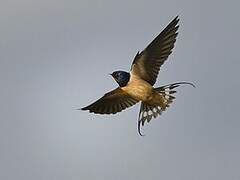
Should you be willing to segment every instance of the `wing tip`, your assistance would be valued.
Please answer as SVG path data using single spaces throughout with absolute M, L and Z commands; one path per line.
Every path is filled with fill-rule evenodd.
M 170 25 L 171 25 L 177 29 L 179 28 L 179 23 L 180 19 L 178 14 L 169 24 Z
M 84 107 L 76 109 L 77 110 L 81 110 L 85 111 L 86 110 L 90 110 L 88 105 L 87 107 L 86 105 L 86 107 Z
M 173 20 L 174 21 L 179 21 L 180 19 L 178 14 Z

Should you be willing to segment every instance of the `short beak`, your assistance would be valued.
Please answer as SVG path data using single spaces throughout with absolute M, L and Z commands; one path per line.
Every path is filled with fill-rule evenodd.
M 114 76 L 113 77 L 113 73 L 109 73 L 110 76 L 115 80 L 116 80 Z

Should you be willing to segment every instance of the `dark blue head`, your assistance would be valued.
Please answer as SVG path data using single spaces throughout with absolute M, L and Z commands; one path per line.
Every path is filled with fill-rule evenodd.
M 126 86 L 130 78 L 130 73 L 123 71 L 116 71 L 111 74 L 112 76 L 119 85 L 121 87 L 122 87 Z

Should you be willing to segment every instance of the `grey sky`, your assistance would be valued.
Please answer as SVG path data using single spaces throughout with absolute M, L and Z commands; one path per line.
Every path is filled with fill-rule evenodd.
M 239 72 L 240 65 L 239 56 L 239 34 L 240 30 L 239 11 L 240 4 L 236 1 L 198 0 L 139 1 L 111 1 L 39 0 L 35 1 L 25 0 L 0 1 L 0 85 L 0 179 L 7 180 L 19 179 L 24 180 L 73 180 L 77 179 L 104 180 L 162 179 L 167 180 L 240 180 L 240 121 L 239 117 L 240 97 L 238 93 L 240 89 Z M 138 136 L 136 128 L 139 104 L 114 116 L 102 116 L 74 110 L 92 102 L 118 85 L 107 74 L 117 69 L 128 70 L 136 51 L 143 49 L 176 15 L 180 15 L 180 24 L 179 35 L 173 53 L 162 68 L 156 86 L 162 85 L 182 80 L 193 81 L 198 88 L 184 87 L 179 89 L 176 100 L 164 114 L 143 128 L 145 137 Z

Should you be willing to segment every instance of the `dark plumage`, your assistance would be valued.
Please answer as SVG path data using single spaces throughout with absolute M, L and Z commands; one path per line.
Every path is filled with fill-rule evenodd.
M 119 86 L 115 89 L 107 93 L 101 98 L 95 102 L 81 109 L 83 110 L 88 110 L 95 113 L 100 114 L 114 114 L 123 110 L 141 101 L 141 103 L 138 121 L 138 131 L 141 136 L 140 126 L 145 124 L 145 122 L 150 122 L 152 118 L 155 118 L 163 112 L 169 105 L 175 99 L 174 95 L 176 92 L 175 88 L 176 88 L 183 84 L 186 84 L 194 86 L 192 83 L 184 82 L 175 83 L 155 88 L 152 86 L 155 84 L 161 65 L 166 61 L 168 57 L 171 53 L 176 41 L 177 33 L 179 26 L 178 24 L 179 20 L 177 15 L 167 26 L 142 52 L 136 54 L 131 67 L 130 73 L 123 71 L 116 71 L 111 74 Z
M 112 76 L 116 81 L 119 85 L 121 87 L 122 87 L 126 86 L 129 81 L 130 77 L 130 73 L 123 71 L 116 71 L 111 74 Z

